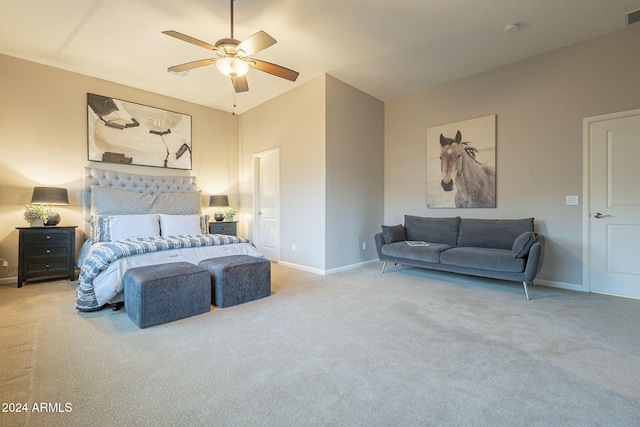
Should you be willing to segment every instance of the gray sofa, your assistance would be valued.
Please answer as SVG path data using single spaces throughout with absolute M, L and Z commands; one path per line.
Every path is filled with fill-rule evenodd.
M 458 217 L 432 218 L 405 215 L 404 225 L 382 226 L 382 232 L 375 235 L 375 240 L 378 256 L 383 263 L 383 274 L 387 262 L 424 268 L 504 280 L 522 282 L 524 286 L 525 296 L 529 299 L 527 284 L 531 284 L 541 268 L 544 252 L 544 236 L 534 233 L 534 219 L 466 219 Z M 410 246 L 408 242 L 426 242 L 428 246 Z

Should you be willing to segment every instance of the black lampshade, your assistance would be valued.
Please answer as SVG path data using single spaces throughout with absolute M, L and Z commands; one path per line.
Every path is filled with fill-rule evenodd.
M 68 194 L 67 189 L 63 188 L 49 187 L 34 187 L 31 202 L 31 204 L 61 205 L 69 205 Z
M 211 196 L 210 197 L 209 206 L 216 207 L 220 207 L 229 206 L 229 202 L 228 197 L 227 195 L 213 195 Z

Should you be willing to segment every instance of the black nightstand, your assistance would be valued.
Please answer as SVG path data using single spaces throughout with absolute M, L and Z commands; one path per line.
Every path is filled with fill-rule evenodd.
M 218 222 L 209 222 L 209 234 L 222 234 L 226 235 L 237 236 L 237 221 L 233 221 L 225 222 L 222 221 Z
M 78 226 L 45 226 L 43 227 L 16 227 L 19 231 L 19 254 L 18 277 L 18 287 L 22 287 L 24 281 L 36 278 L 40 279 L 67 276 L 72 282 L 75 278 L 75 230 Z

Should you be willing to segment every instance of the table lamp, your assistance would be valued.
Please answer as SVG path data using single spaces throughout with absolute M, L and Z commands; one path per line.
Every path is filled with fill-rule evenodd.
M 229 205 L 228 195 L 212 195 L 210 197 L 209 206 L 218 208 L 230 206 Z M 214 214 L 214 218 L 216 221 L 220 221 L 224 220 L 224 213 L 218 210 Z
M 63 188 L 49 187 L 34 187 L 31 202 L 31 204 L 38 204 L 47 205 L 49 208 L 48 218 L 44 225 L 49 226 L 56 226 L 60 221 L 60 215 L 52 210 L 53 205 L 68 205 L 69 203 L 67 189 Z

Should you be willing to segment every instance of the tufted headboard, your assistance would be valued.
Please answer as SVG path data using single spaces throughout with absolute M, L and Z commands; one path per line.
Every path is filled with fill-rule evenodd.
M 86 167 L 84 170 L 83 189 L 83 209 L 84 229 L 85 233 L 89 233 L 89 224 L 91 217 L 91 188 L 96 185 L 100 187 L 149 194 L 176 193 L 187 193 L 198 192 L 195 176 L 161 176 L 141 175 Z

